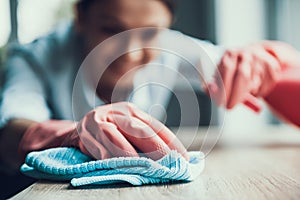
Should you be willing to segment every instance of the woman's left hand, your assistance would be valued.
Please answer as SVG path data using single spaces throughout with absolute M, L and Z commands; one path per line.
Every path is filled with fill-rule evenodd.
M 219 73 L 215 77 L 215 82 L 210 85 L 212 89 L 210 90 L 212 97 L 216 100 L 218 104 L 230 109 L 239 103 L 244 102 L 254 97 L 265 97 L 274 87 L 279 77 L 281 71 L 284 67 L 283 57 L 282 52 L 284 52 L 283 47 L 287 48 L 282 44 L 284 43 L 267 41 L 260 43 L 251 45 L 244 48 L 228 50 L 225 52 L 218 66 Z

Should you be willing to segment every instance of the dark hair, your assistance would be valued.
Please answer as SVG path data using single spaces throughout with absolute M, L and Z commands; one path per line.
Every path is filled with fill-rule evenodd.
M 177 5 L 176 0 L 158 0 L 160 1 L 166 5 L 173 16 L 175 16 L 176 10 Z
M 175 16 L 176 8 L 176 0 L 157 0 L 160 1 L 166 5 L 173 16 Z M 99 0 L 78 0 L 78 6 L 82 11 L 86 11 L 89 7 L 92 4 L 96 1 L 101 1 Z

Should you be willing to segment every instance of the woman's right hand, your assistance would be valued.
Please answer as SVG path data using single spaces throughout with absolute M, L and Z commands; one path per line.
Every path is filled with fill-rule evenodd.
M 188 157 L 186 149 L 174 134 L 163 124 L 149 115 L 143 112 L 131 103 L 125 102 L 121 102 L 98 107 L 90 112 L 79 122 L 77 127 L 80 140 L 79 145 L 80 149 L 85 153 L 88 154 L 97 159 L 104 159 L 114 157 L 118 157 L 139 156 L 137 149 L 142 152 L 145 156 L 155 160 L 159 159 L 168 153 L 172 150 L 176 150 L 180 153 L 188 160 Z
M 79 148 L 84 153 L 96 159 L 103 159 L 117 157 L 139 156 L 140 151 L 147 157 L 156 160 L 161 158 L 172 150 L 175 150 L 180 153 L 188 160 L 187 152 L 185 148 L 175 135 L 163 124 L 149 115 L 141 111 L 131 103 L 125 102 L 121 102 L 98 107 L 86 114 L 80 122 L 76 122 L 59 120 L 51 120 L 31 126 L 25 133 L 20 143 L 19 149 L 20 153 L 24 156 L 31 151 L 63 146 L 74 146 Z

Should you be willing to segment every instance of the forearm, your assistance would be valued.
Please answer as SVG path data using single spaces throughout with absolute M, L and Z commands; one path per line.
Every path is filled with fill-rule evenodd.
M 26 154 L 32 151 L 36 151 L 45 149 L 49 148 L 65 146 L 73 146 L 78 147 L 78 140 L 79 138 L 76 129 L 76 122 L 71 121 L 57 120 L 51 120 L 40 123 L 24 119 L 17 119 L 11 121 L 2 129 L 0 139 L 0 157 L 3 162 L 10 167 L 17 170 L 24 161 Z
M 286 121 L 290 122 L 300 127 L 300 68 L 291 68 L 283 72 L 282 76 L 274 88 L 269 95 L 265 98 L 266 102 L 270 105 L 272 110 L 281 118 Z
M 0 132 L 0 158 L 4 163 L 12 168 L 12 169 L 17 170 L 23 161 L 21 157 L 18 153 L 18 150 L 19 144 L 25 132 L 29 127 L 34 125 L 38 123 L 37 122 L 29 120 L 23 119 L 14 119 L 9 122 Z

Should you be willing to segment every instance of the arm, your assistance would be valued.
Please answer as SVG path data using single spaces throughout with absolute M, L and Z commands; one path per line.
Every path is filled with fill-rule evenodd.
M 135 148 L 137 148 L 150 158 L 157 160 L 172 150 L 176 150 L 188 159 L 185 148 L 172 132 L 160 122 L 140 110 L 130 103 L 116 103 L 98 107 L 90 112 L 78 123 L 72 121 L 56 120 L 51 120 L 40 123 L 27 120 L 13 120 L 8 123 L 3 130 L 2 141 L 4 143 L 3 150 L 8 146 L 13 154 L 7 155 L 5 152 L 1 155 L 5 156 L 7 163 L 15 164 L 15 167 L 19 167 L 20 162 L 24 161 L 26 154 L 32 151 L 56 147 L 77 147 L 84 153 L 98 159 L 105 159 L 114 157 L 133 156 L 139 156 Z
M 255 96 L 258 98 L 264 98 L 266 102 L 270 105 L 273 111 L 280 117 L 299 126 L 300 124 L 299 110 L 300 94 L 300 53 L 295 49 L 286 43 L 274 41 L 266 41 L 240 49 L 229 50 L 225 53 L 219 65 L 220 76 L 216 78 L 216 84 L 220 89 L 224 83 L 224 90 L 220 90 L 213 94 L 218 103 L 224 105 L 228 108 L 232 108 L 237 104 L 243 101 L 250 94 Z
M 46 103 L 44 90 L 42 81 L 36 77 L 39 77 L 32 69 L 31 64 L 21 52 L 20 50 L 15 50 L 15 47 L 8 50 L 8 56 L 5 65 L 5 82 L 2 95 L 0 108 L 1 112 L 0 117 L 0 158 L 2 163 L 7 165 L 14 169 L 17 169 L 22 161 L 21 157 L 18 154 L 18 145 L 23 135 L 27 128 L 41 121 L 46 120 L 50 117 L 50 113 Z
M 298 67 L 294 67 L 286 69 L 282 74 L 280 78 L 271 92 L 264 98 L 266 102 L 270 105 L 272 111 L 279 117 L 285 121 L 290 122 L 300 127 L 300 62 Z
M 13 168 L 13 170 L 18 170 L 20 166 L 24 161 L 25 157 L 29 152 L 37 150 L 41 150 L 49 148 L 66 146 L 69 147 L 78 147 L 79 139 L 76 129 L 76 123 L 72 121 L 58 120 L 51 120 L 40 123 L 38 122 L 26 119 L 11 119 L 6 125 L 0 132 L 0 157 L 3 162 L 7 165 Z
M 3 144 L 2 152 L 3 160 L 8 164 L 18 167 L 28 152 L 50 148 L 63 146 L 70 147 L 78 147 L 82 152 L 91 156 L 97 159 L 103 159 L 118 156 L 136 156 L 135 146 L 151 158 L 156 159 L 160 158 L 171 150 L 176 150 L 181 153 L 187 158 L 186 150 L 174 134 L 163 125 L 146 114 L 139 112 L 138 109 L 130 104 L 117 104 L 100 107 L 92 111 L 83 118 L 76 128 L 77 122 L 58 120 L 48 120 L 50 117 L 46 102 L 42 84 L 35 74 L 24 60 L 18 57 L 9 65 L 9 71 L 1 106 L 1 115 L 0 126 L 2 127 L 1 144 Z M 117 115 L 118 121 L 114 122 L 114 113 L 121 113 L 121 117 Z M 7 147 L 13 154 L 7 154 Z M 109 119 L 113 121 L 101 121 Z M 140 129 L 140 125 L 146 129 Z M 129 112 L 130 116 L 126 117 Z
M 274 87 L 269 94 L 264 97 L 265 101 L 269 104 L 273 112 L 282 119 L 288 122 L 290 122 L 300 127 L 300 108 L 299 104 L 300 100 L 300 52 L 295 49 L 291 46 L 285 43 L 280 42 L 276 42 L 270 43 L 266 42 L 264 45 L 266 50 L 272 54 L 279 62 L 282 69 Z

